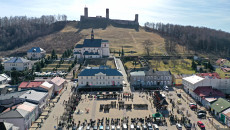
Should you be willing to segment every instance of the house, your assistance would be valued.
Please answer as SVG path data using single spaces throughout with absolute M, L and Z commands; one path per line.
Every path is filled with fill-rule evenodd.
M 220 58 L 216 61 L 216 65 L 222 66 L 227 60 L 225 59 Z
M 211 112 L 219 119 L 223 122 L 225 122 L 225 117 L 226 119 L 225 114 L 221 113 L 224 111 L 230 108 L 230 101 L 229 103 L 226 99 L 222 98 L 218 98 L 214 103 L 212 103 L 210 107 L 211 107 Z
M 24 103 L 13 108 L 10 108 L 6 110 L 2 113 L 0 115 L 0 122 L 7 122 L 11 123 L 15 126 L 19 127 L 21 129 L 19 130 L 24 130 L 29 129 L 32 124 L 36 119 L 36 117 L 37 105 L 32 104 L 27 102 Z
M 60 77 L 56 77 L 54 78 L 49 82 L 52 83 L 54 86 L 54 92 L 55 94 L 59 94 L 66 85 L 66 80 Z
M 195 75 L 193 75 L 188 77 L 182 78 L 182 83 L 184 87 L 184 90 L 189 93 L 193 93 L 194 90 L 199 86 L 204 86 L 203 82 L 205 78 L 200 77 Z M 207 85 L 205 86 L 209 86 L 211 85 Z
M 31 90 L 29 89 L 37 90 L 40 91 L 38 90 L 45 91 L 47 90 L 45 89 L 40 87 L 40 85 L 44 82 L 35 81 L 31 81 L 29 82 L 22 82 L 18 87 L 18 91 L 25 90 Z
M 218 73 L 214 72 L 216 73 L 199 73 L 195 75 L 202 77 L 203 78 L 217 79 L 221 79 L 221 78 Z
M 44 82 L 39 86 L 42 88 L 46 89 L 48 93 L 48 98 L 49 98 L 53 97 L 54 93 L 54 85 L 46 81 Z
M 94 33 L 92 29 L 91 34 L 91 39 L 84 39 L 84 40 L 83 44 L 77 44 L 73 51 L 74 55 L 74 57 L 77 57 L 78 59 L 83 58 L 99 58 L 106 57 L 110 56 L 109 43 L 109 41 L 107 40 L 98 39 L 94 39 Z
M 33 47 L 27 51 L 27 58 L 30 59 L 36 59 L 34 60 L 38 59 L 41 59 L 45 57 L 46 55 L 46 51 L 43 49 L 39 47 Z
M 136 70 L 130 71 L 130 82 L 132 86 L 146 87 L 161 86 L 167 85 L 170 86 L 172 85 L 172 79 L 171 72 L 169 71 L 155 71 L 152 69 L 148 69 L 150 70 L 140 70 L 142 71 Z
M 9 93 L 0 95 L 0 106 L 6 108 L 13 106 L 16 104 L 18 104 L 23 102 L 23 100 L 21 100 L 20 96 L 27 92 L 28 91 L 16 91 L 18 92 Z
M 0 85 L 0 95 L 4 95 L 18 91 L 18 86 L 17 86 L 6 84 L 2 85 Z
M 4 74 L 0 74 L 0 85 L 3 84 L 7 84 L 11 81 L 11 77 L 7 76 L 9 75 Z
M 25 58 L 17 57 L 13 57 L 15 58 L 11 58 L 10 60 L 4 62 L 4 67 L 5 71 L 10 71 L 14 69 L 18 71 L 23 71 L 29 69 L 33 68 L 32 67 L 31 62 L 30 60 L 23 59 Z
M 105 66 L 101 66 L 99 67 L 88 67 L 84 69 L 79 73 L 78 78 L 78 85 L 79 87 L 86 86 L 121 86 L 123 82 L 123 75 L 116 69 L 112 69 L 109 67 Z
M 182 78 L 184 78 L 192 75 L 186 74 L 174 74 L 173 73 L 172 78 L 173 85 L 178 86 L 182 86 Z
M 211 98 L 216 99 L 221 98 L 219 97 L 224 98 L 225 98 L 225 94 L 220 91 L 216 89 L 214 89 L 210 86 L 204 86 L 200 87 L 197 87 L 193 92 L 192 94 L 191 92 L 192 97 L 197 101 L 199 101 L 202 105 L 208 109 L 209 109 L 211 104 L 210 101 Z
M 26 93 L 22 94 L 19 98 L 23 101 L 25 101 L 38 105 L 38 110 L 39 114 L 42 112 L 45 107 L 47 103 L 48 97 L 48 93 L 46 92 L 40 92 L 33 90 L 28 90 Z
M 227 68 L 221 67 L 222 72 L 224 73 L 224 77 L 229 79 L 230 77 L 230 68 Z

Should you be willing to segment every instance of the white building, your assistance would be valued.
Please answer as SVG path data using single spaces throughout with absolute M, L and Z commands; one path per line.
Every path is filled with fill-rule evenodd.
M 9 60 L 4 62 L 4 67 L 5 71 L 12 71 L 10 70 L 14 69 L 18 71 L 22 71 L 27 69 L 31 69 L 32 68 L 31 61 L 20 57 L 15 57 Z
M 11 77 L 7 76 L 9 75 L 4 74 L 0 74 L 0 85 L 4 84 L 8 84 L 11 80 Z
M 66 80 L 60 77 L 56 77 L 54 78 L 49 82 L 52 83 L 54 86 L 54 90 L 53 88 L 54 94 L 59 94 L 63 89 L 66 85 Z
M 230 94 L 230 79 L 226 79 L 216 78 L 205 76 L 204 78 L 199 76 L 193 75 L 194 76 L 187 77 L 182 79 L 182 83 L 184 86 L 185 91 L 188 92 L 188 90 L 191 94 L 197 87 L 202 86 L 212 86 L 213 89 L 217 89 L 221 91 L 226 94 Z
M 33 47 L 27 51 L 27 58 L 30 59 L 40 59 L 45 57 L 46 55 L 46 51 L 43 49 L 39 47 Z
M 74 55 L 74 57 L 81 58 L 99 58 L 106 57 L 110 56 L 109 45 L 109 41 L 107 40 L 98 39 L 94 39 L 94 34 L 92 29 L 91 35 L 91 39 L 84 39 L 84 40 L 83 44 L 77 44 L 73 51 Z
M 20 96 L 19 98 L 23 100 L 23 101 L 27 101 L 33 103 L 33 104 L 37 104 L 38 106 L 38 110 L 39 114 L 42 112 L 46 105 L 48 98 L 48 93 L 46 92 L 40 92 L 32 90 L 30 90 Z
M 9 108 L 2 113 L 0 115 L 0 122 L 7 122 L 11 123 L 15 126 L 19 127 L 20 130 L 28 130 L 31 126 L 33 122 L 37 119 L 38 115 L 36 115 L 37 113 L 37 105 L 31 104 L 33 103 L 25 102 L 24 103 L 18 106 L 11 109 L 12 108 Z
M 88 67 L 82 70 L 78 76 L 78 85 L 79 87 L 84 86 L 118 86 L 122 85 L 123 81 L 123 76 L 118 70 L 109 68 L 110 67 L 105 67 L 100 66 L 102 67 Z

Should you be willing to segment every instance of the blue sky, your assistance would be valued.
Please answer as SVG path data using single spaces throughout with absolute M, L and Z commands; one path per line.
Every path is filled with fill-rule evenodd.
M 98 15 L 105 16 L 105 9 L 108 8 L 110 9 L 110 18 L 115 19 L 121 19 L 134 20 L 134 16 L 136 13 L 139 14 L 139 21 L 142 26 L 146 21 L 151 22 L 157 22 L 178 24 L 183 25 L 202 26 L 225 31 L 230 32 L 230 0 L 140 0 L 76 0 L 0 0 L 0 17 L 9 16 L 24 16 L 39 17 L 42 15 L 50 15 L 65 14 L 68 16 L 68 20 L 79 20 L 85 6 L 89 7 L 89 16 L 94 16 Z

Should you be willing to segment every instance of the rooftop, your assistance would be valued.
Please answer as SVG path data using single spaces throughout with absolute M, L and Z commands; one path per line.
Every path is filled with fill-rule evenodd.
M 145 72 L 143 71 L 134 71 L 129 74 L 132 76 L 145 76 Z
M 84 39 L 84 40 L 83 44 L 78 44 L 74 47 L 77 48 L 90 47 L 101 47 L 101 43 L 104 42 L 106 42 L 106 40 L 98 39 Z
M 47 93 L 45 92 L 39 92 L 34 90 L 30 90 L 20 96 L 20 98 L 31 100 L 35 101 L 39 101 L 38 102 L 46 96 L 47 96 Z
M 211 108 L 215 110 L 215 111 L 219 113 L 227 109 L 228 108 L 230 108 L 230 104 L 226 99 L 222 98 L 218 98 L 216 102 L 215 100 L 215 102 L 211 104 Z
M 44 82 L 40 81 L 34 81 L 30 82 L 22 82 L 19 86 L 18 88 L 29 88 L 38 87 Z
M 14 108 L 16 109 L 13 109 L 9 111 L 4 112 L 0 114 L 0 119 L 4 119 L 17 118 L 23 118 L 31 112 L 25 110 Z
M 98 67 L 92 68 L 92 67 L 90 68 L 86 68 L 82 70 L 78 76 L 95 76 L 95 74 L 102 73 L 107 75 L 105 76 L 122 76 L 122 75 L 117 69 L 113 69 L 104 67 L 105 68 Z
M 4 62 L 5 63 L 24 63 L 29 62 L 29 60 L 19 57 L 15 57 L 9 60 Z
M 45 50 L 39 47 L 33 47 L 26 52 L 30 52 L 39 53 L 44 51 Z
M 203 78 L 195 75 L 191 75 L 193 76 L 186 77 L 182 79 L 193 84 L 195 84 L 205 79 Z
M 51 82 L 57 85 L 58 86 L 59 86 L 65 82 L 65 79 L 64 79 L 60 77 L 56 77 L 52 79 Z
M 212 87 L 210 86 L 201 86 L 203 87 L 198 87 L 194 90 L 194 94 L 195 92 L 198 96 L 203 97 L 210 97 L 208 96 L 213 97 L 225 97 L 225 94 L 220 91 L 216 89 L 212 89 Z
M 46 89 L 49 89 L 53 87 L 53 84 L 50 84 L 50 83 L 46 81 L 44 82 L 39 86 L 44 88 Z
M 195 75 L 205 78 L 206 77 L 207 77 L 211 79 L 217 79 L 215 78 L 221 79 L 218 73 L 214 72 L 216 73 L 199 73 Z

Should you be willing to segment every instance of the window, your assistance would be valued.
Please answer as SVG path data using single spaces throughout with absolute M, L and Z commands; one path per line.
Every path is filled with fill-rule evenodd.
M 83 82 L 80 83 L 83 84 Z
M 101 85 L 101 82 L 100 83 Z
M 120 79 L 120 77 L 117 78 Z
M 118 85 L 121 83 L 117 82 Z
M 105 78 L 104 76 L 103 79 Z
M 109 76 L 108 79 L 110 79 Z
M 114 80 L 114 75 L 113 78 Z
M 88 79 L 88 76 L 86 76 L 86 79 Z
M 101 80 L 101 77 L 100 78 Z

